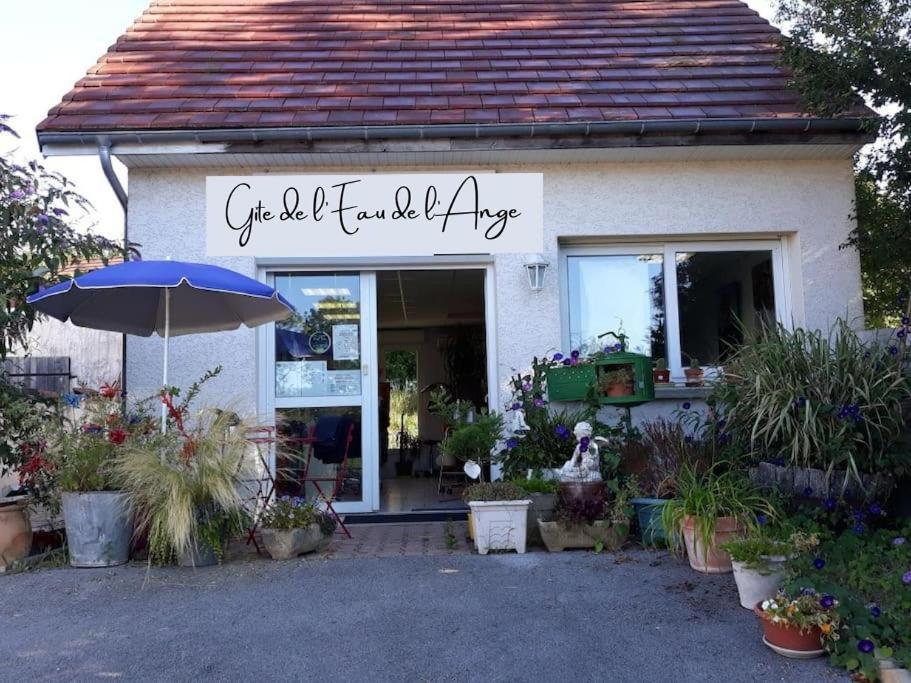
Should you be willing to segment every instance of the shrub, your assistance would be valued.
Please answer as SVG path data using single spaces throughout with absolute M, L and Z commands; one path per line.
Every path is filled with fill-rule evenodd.
M 844 320 L 838 320 L 827 334 L 799 329 L 791 331 L 779 325 L 750 336 L 747 343 L 735 351 L 725 367 L 724 378 L 715 385 L 710 401 L 716 406 L 726 422 L 725 431 L 736 444 L 756 460 L 786 458 L 793 466 L 846 471 L 857 479 L 862 472 L 873 473 L 907 465 L 908 454 L 897 454 L 894 449 L 903 428 L 902 402 L 911 396 L 911 385 L 903 373 L 900 346 L 874 343 L 865 344 Z
M 641 452 L 641 465 L 636 473 L 642 490 L 647 495 L 658 498 L 672 498 L 676 492 L 678 487 L 678 478 L 683 467 L 691 467 L 698 471 L 706 470 L 712 463 L 714 456 L 714 449 L 709 440 L 710 436 L 703 434 L 689 434 L 680 420 L 659 418 L 642 424 L 639 428 L 641 435 L 638 439 L 638 448 Z
M 877 656 L 892 658 L 902 667 L 911 667 L 911 525 L 900 531 L 888 530 L 859 533 L 849 530 L 827 541 L 814 551 L 802 553 L 793 563 L 788 587 L 792 590 L 814 591 L 819 594 L 830 594 L 839 600 L 838 612 L 842 622 L 838 640 L 828 643 L 832 662 L 872 681 L 878 680 Z
M 327 536 L 335 532 L 336 522 L 332 516 L 316 507 L 313 503 L 307 502 L 298 497 L 283 496 L 272 501 L 264 511 L 260 524 L 260 527 L 283 530 L 305 528 L 315 523 L 319 525 L 322 533 Z

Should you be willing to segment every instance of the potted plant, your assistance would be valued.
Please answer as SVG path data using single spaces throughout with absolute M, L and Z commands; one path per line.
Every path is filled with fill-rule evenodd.
M 29 512 L 29 499 L 25 496 L 0 499 L 0 571 L 4 570 L 11 564 L 28 556 L 30 552 L 32 543 L 32 530 Z
M 531 503 L 526 492 L 511 482 L 482 482 L 468 487 L 463 497 L 470 507 L 476 548 L 480 554 L 485 555 L 491 550 L 515 550 L 520 554 L 526 551 L 528 509 Z
M 539 545 L 543 543 L 537 523 L 538 519 L 549 521 L 553 519 L 556 501 L 556 493 L 558 486 L 558 481 L 551 478 L 530 478 L 514 481 L 527 495 L 531 502 L 528 509 L 527 522 L 527 543 L 533 545 Z
M 277 560 L 290 559 L 315 550 L 328 541 L 335 531 L 336 523 L 332 516 L 298 497 L 284 496 L 271 502 L 264 511 L 260 524 L 260 532 L 263 544 L 272 559 Z
M 840 620 L 837 609 L 838 601 L 832 596 L 819 594 L 814 591 L 805 591 L 794 599 L 781 592 L 771 598 L 756 604 L 754 610 L 761 621 L 764 635 L 763 642 L 778 653 L 784 656 L 794 658 L 809 658 L 824 654 L 826 641 L 837 638 L 840 624 Z
M 684 369 L 685 377 L 685 386 L 690 387 L 700 387 L 704 386 L 704 371 L 697 358 L 690 356 L 690 365 Z
M 703 472 L 713 458 L 713 448 L 704 434 L 691 434 L 685 429 L 680 419 L 657 418 L 643 423 L 624 446 L 624 464 L 628 473 L 636 476 L 639 484 L 638 494 L 630 501 L 637 517 L 641 540 L 645 546 L 664 545 L 668 539 L 662 519 L 662 512 L 666 504 L 676 495 L 680 473 L 683 467 L 689 466 Z
M 800 532 L 787 534 L 775 529 L 769 530 L 762 524 L 741 538 L 730 540 L 722 545 L 722 549 L 731 556 L 734 580 L 737 586 L 741 606 L 747 609 L 754 609 L 756 604 L 773 597 L 778 593 L 786 577 L 787 563 L 798 550 L 818 545 L 818 538 L 814 535 L 806 535 Z
M 166 394 L 165 399 L 173 424 L 165 434 L 156 434 L 138 443 L 125 443 L 115 464 L 115 472 L 129 494 L 136 517 L 136 532 L 148 534 L 149 561 L 159 564 L 178 562 L 183 566 L 205 566 L 222 560 L 227 539 L 244 531 L 249 525 L 238 486 L 253 477 L 246 456 L 248 445 L 236 415 L 228 411 L 204 410 L 191 417 L 185 403 L 177 408 Z
M 668 384 L 670 381 L 670 373 L 667 367 L 666 359 L 662 357 L 655 360 L 653 371 L 653 382 L 656 384 Z
M 103 384 L 99 390 L 80 394 L 82 410 L 77 420 L 74 406 L 73 419 L 65 419 L 49 427 L 46 448 L 53 467 L 53 474 L 60 493 L 70 564 L 75 567 L 106 567 L 122 564 L 128 561 L 132 531 L 132 514 L 128 495 L 120 490 L 114 475 L 114 463 L 124 444 L 154 429 L 150 421 L 137 415 L 129 420 L 124 417 L 120 393 L 117 385 Z
M 620 365 L 610 370 L 604 369 L 599 373 L 598 382 L 599 388 L 603 394 L 609 397 L 615 397 L 630 396 L 635 392 L 634 381 L 634 374 L 631 368 L 625 365 Z
M 740 536 L 757 525 L 757 516 L 763 515 L 770 520 L 775 519 L 775 511 L 764 495 L 745 478 L 735 471 L 721 469 L 723 462 L 702 473 L 690 464 L 683 468 L 678 479 L 677 496 L 662 509 L 662 519 L 666 530 L 680 530 L 681 534 L 669 534 L 669 544 L 674 551 L 680 551 L 681 539 L 692 569 L 704 573 L 727 573 L 732 571 L 731 557 L 720 547 L 726 542 Z
M 628 536 L 630 520 L 632 512 L 629 502 L 635 489 L 635 483 L 632 479 L 626 486 L 621 488 L 610 503 L 605 503 L 604 498 L 596 499 L 581 499 L 562 495 L 562 490 L 558 495 L 554 521 L 549 521 L 539 518 L 537 522 L 543 542 L 549 552 L 558 552 L 568 548 L 593 548 L 599 550 L 615 550 L 621 548 Z

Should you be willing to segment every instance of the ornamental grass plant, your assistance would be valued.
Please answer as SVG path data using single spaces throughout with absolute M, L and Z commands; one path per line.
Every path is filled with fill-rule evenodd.
M 247 453 L 249 445 L 244 435 L 244 430 L 233 413 L 205 409 L 165 434 L 158 434 L 138 444 L 125 443 L 114 469 L 116 478 L 130 494 L 135 512 L 137 533 L 148 533 L 151 562 L 165 564 L 191 552 L 194 546 L 205 545 L 220 557 L 225 536 L 241 532 L 245 527 L 245 516 L 238 484 L 251 478 Z
M 662 521 L 666 530 L 680 530 L 688 518 L 692 518 L 697 538 L 705 549 L 713 548 L 716 528 L 720 518 L 733 518 L 741 530 L 748 531 L 757 529 L 760 518 L 772 521 L 777 518 L 777 510 L 765 494 L 749 481 L 743 473 L 729 468 L 722 460 L 703 472 L 689 464 L 683 467 L 678 478 L 677 495 L 662 508 Z M 679 552 L 683 546 L 682 534 L 668 533 L 671 551 Z
M 801 329 L 789 330 L 780 325 L 747 335 L 746 343 L 733 351 L 721 380 L 715 384 L 710 400 L 726 420 L 726 432 L 735 444 L 755 461 L 783 459 L 796 467 L 834 471 L 843 470 L 859 482 L 861 474 L 908 469 L 910 456 L 896 448 L 903 429 L 902 402 L 911 397 L 911 384 L 902 367 L 903 345 L 896 343 L 865 343 L 845 320 L 837 320 L 828 333 Z

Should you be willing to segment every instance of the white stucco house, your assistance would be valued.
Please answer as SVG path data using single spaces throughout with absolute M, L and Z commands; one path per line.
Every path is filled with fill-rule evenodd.
M 671 0 L 662 3 L 452 2 L 444 13 L 428 5 L 311 0 L 234 2 L 177 0 L 152 4 L 38 127 L 43 153 L 115 155 L 129 170 L 128 239 L 140 244 L 143 258 L 213 262 L 272 283 L 297 306 L 300 316 L 288 323 L 172 341 L 171 377 L 185 385 L 217 363 L 225 370 L 208 388 L 207 400 L 229 404 L 264 423 L 309 423 L 327 416 L 356 425 L 356 461 L 361 483 L 339 507 L 352 513 L 387 509 L 382 483 L 383 352 L 399 348 L 418 351 L 419 380 L 461 384 L 461 392 L 498 410 L 510 399 L 506 383 L 513 370 L 528 367 L 532 357 L 589 345 L 598 334 L 623 327 L 632 349 L 667 362 L 676 383 L 693 357 L 708 368 L 723 364 L 724 344 L 737 342 L 735 319 L 824 328 L 835 318 L 863 315 L 858 254 L 838 248 L 852 228 L 853 154 L 868 141 L 861 110 L 826 120 L 807 114 L 779 62 L 778 31 L 738 0 Z M 159 339 L 129 338 L 126 386 L 133 396 L 156 391 L 163 348 Z M 481 211 L 479 230 L 472 214 L 455 217 L 444 232 L 438 216 L 468 176 L 478 183 L 477 207 L 463 195 L 454 204 Z M 672 385 L 658 390 L 656 403 L 637 409 L 644 415 L 700 398 L 700 391 Z M 404 186 L 417 213 L 411 222 L 390 216 L 403 202 Z M 501 209 L 508 223 L 500 239 L 483 234 Z M 532 288 L 527 264 L 547 263 L 543 286 Z M 442 208 L 426 212 L 430 185 Z

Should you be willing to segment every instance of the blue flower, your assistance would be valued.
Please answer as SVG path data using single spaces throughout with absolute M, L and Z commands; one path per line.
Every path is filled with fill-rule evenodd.
M 899 351 L 898 347 L 894 346 L 890 346 L 889 349 L 889 353 L 894 356 L 898 354 L 900 352 Z
M 834 597 L 830 595 L 825 595 L 820 599 L 820 604 L 823 609 L 829 609 L 833 607 L 835 603 Z
M 803 596 L 812 596 L 816 595 L 816 591 L 812 588 L 806 587 L 802 588 L 801 587 L 800 594 Z
M 761 514 L 757 515 L 757 523 L 762 526 L 766 525 L 767 523 L 767 516 L 764 514 Z
M 855 510 L 852 515 L 855 522 L 859 522 L 863 521 L 865 515 L 864 515 L 863 511 L 859 510 Z
M 558 424 L 555 429 L 555 432 L 558 437 L 564 440 L 568 439 L 570 435 L 569 429 L 565 426 L 561 424 Z
M 535 398 L 533 402 L 534 406 L 540 408 L 544 407 L 546 403 L 542 398 L 538 397 L 536 398 Z
M 901 320 L 901 324 L 905 326 L 907 326 L 911 323 L 911 319 L 907 316 L 902 316 Z
M 816 557 L 813 562 L 813 566 L 818 570 L 822 570 L 825 566 L 825 560 L 820 557 Z
M 873 618 L 879 618 L 881 615 L 881 609 L 875 604 L 870 605 L 870 613 Z
M 582 437 L 579 441 L 579 447 L 581 452 L 587 452 L 590 446 L 590 441 L 589 437 Z
M 40 226 L 47 226 L 49 222 L 49 218 L 45 213 L 40 213 L 36 216 L 36 220 Z
M 567 358 L 565 358 L 562 362 L 562 363 L 564 366 L 568 366 L 572 365 L 572 363 L 571 359 Z
M 870 514 L 874 516 L 879 516 L 884 514 L 882 507 L 877 503 L 874 502 L 870 505 L 869 510 Z
M 570 355 L 572 356 L 570 357 L 576 359 L 580 357 L 580 351 L 578 350 L 573 350 Z
M 827 511 L 834 511 L 837 507 L 837 502 L 835 498 L 829 497 L 822 503 Z
M 511 450 L 515 448 L 519 445 L 519 440 L 515 438 L 511 438 L 507 440 L 506 445 L 507 449 Z
M 81 395 L 73 393 L 68 393 L 63 396 L 66 403 L 70 406 L 74 408 L 78 407 L 81 403 L 82 399 Z
M 808 486 L 804 488 L 802 492 L 803 496 L 808 498 L 812 496 L 813 492 L 813 491 L 812 487 Z
M 906 331 L 903 327 L 897 331 L 897 337 L 900 339 L 904 339 L 906 335 Z
M 862 535 L 866 530 L 866 526 L 861 522 L 857 522 L 853 528 L 853 532 L 857 535 Z
M 900 546 L 905 545 L 906 541 L 905 537 L 901 536 L 897 536 L 899 537 L 894 538 L 892 542 L 894 546 Z
M 869 654 L 873 652 L 875 648 L 874 642 L 864 639 L 859 641 L 857 647 L 860 652 L 865 654 Z
M 691 407 L 691 403 L 689 402 L 685 402 L 682 404 L 682 408 L 685 410 L 689 410 Z
M 514 402 L 511 407 L 512 410 L 518 410 L 522 408 L 521 403 L 517 402 Z
M 561 353 L 555 353 L 553 357 L 554 362 L 555 361 L 560 361 L 564 359 L 564 355 Z

